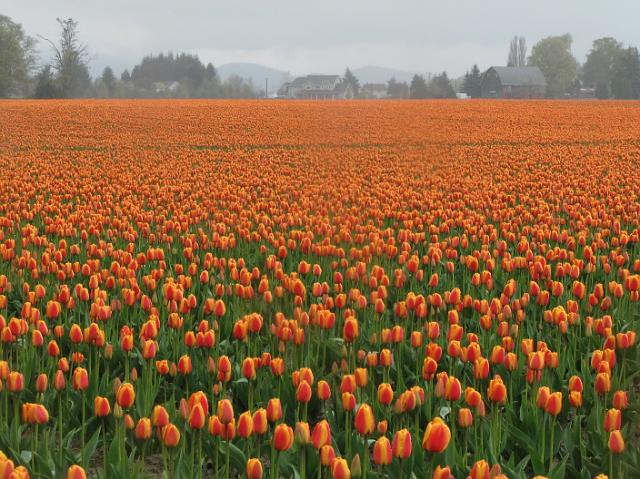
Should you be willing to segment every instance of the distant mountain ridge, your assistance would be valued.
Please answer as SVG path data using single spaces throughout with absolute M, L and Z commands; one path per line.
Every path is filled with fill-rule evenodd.
M 252 82 L 253 86 L 256 91 L 262 91 L 265 87 L 265 79 L 268 79 L 270 93 L 274 93 L 285 81 L 289 81 L 294 77 L 288 72 L 252 63 L 227 63 L 216 68 L 218 74 L 223 81 L 227 79 L 232 75 L 236 75 Z
M 274 94 L 282 84 L 293 79 L 298 76 L 302 76 L 313 73 L 309 72 L 298 75 L 282 70 L 277 69 L 254 63 L 245 63 L 236 62 L 224 64 L 216 68 L 218 74 L 222 80 L 227 80 L 231 75 L 236 75 L 251 81 L 255 90 L 260 91 L 264 90 L 265 86 L 265 79 L 268 79 L 270 94 Z M 414 73 L 386 67 L 369 65 L 352 69 L 352 71 L 359 81 L 361 85 L 368 83 L 386 83 L 389 79 L 394 78 L 398 81 L 410 83 Z M 343 75 L 344 71 L 328 72 L 334 74 Z

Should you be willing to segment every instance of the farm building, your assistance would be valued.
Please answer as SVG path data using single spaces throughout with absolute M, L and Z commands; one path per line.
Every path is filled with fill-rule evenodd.
M 278 91 L 278 98 L 303 99 L 348 99 L 353 97 L 353 93 L 351 88 L 339 75 L 308 75 L 304 77 L 299 77 L 292 81 L 282 85 Z
M 360 94 L 363 98 L 372 99 L 380 99 L 388 97 L 387 90 L 387 85 L 383 83 L 366 83 L 360 90 Z
M 484 74 L 482 78 L 481 89 L 481 96 L 484 98 L 514 98 L 518 99 L 541 98 L 545 97 L 546 87 L 546 80 L 541 70 L 537 67 L 501 67 L 495 66 L 488 69 Z

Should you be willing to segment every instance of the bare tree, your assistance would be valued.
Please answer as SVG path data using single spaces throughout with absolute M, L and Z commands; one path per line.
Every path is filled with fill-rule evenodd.
M 510 46 L 507 63 L 507 66 L 515 67 L 526 66 L 526 60 L 527 50 L 526 41 L 524 37 L 520 36 L 514 36 L 510 43 Z
M 61 31 L 60 37 L 58 45 L 46 38 L 41 37 L 50 44 L 54 52 L 53 66 L 57 74 L 57 80 L 60 94 L 64 97 L 81 96 L 88 87 L 90 83 L 90 79 L 88 69 L 88 49 L 87 45 L 80 42 L 78 30 L 78 23 L 71 18 L 63 19 L 57 18 Z

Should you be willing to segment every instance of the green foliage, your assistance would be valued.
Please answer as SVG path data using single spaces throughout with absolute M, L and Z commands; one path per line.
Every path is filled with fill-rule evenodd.
M 28 88 L 30 74 L 33 69 L 35 61 L 34 49 L 35 41 L 24 33 L 21 25 L 14 22 L 7 16 L 0 15 L 0 98 L 26 95 Z
M 544 38 L 534 45 L 529 60 L 530 65 L 539 67 L 545 77 L 547 84 L 547 96 L 553 98 L 562 96 L 569 91 L 576 77 L 577 69 L 577 62 L 571 52 L 572 37 L 568 34 L 560 36 L 552 36 Z
M 481 95 L 481 90 L 482 76 L 478 67 L 475 63 L 471 70 L 466 73 L 464 78 L 463 83 L 462 91 L 468 95 L 472 98 L 479 98 Z
M 415 99 L 419 99 L 428 98 L 428 91 L 427 84 L 425 78 L 421 75 L 415 74 L 411 82 L 410 89 L 410 98 Z
M 351 71 L 348 67 L 344 74 L 344 81 L 350 86 L 353 93 L 353 96 L 358 97 L 360 90 L 360 85 L 359 81 L 355 75 Z
M 640 56 L 636 47 L 630 47 L 625 50 L 617 57 L 613 67 L 613 76 L 611 84 L 611 89 L 615 98 L 622 99 L 636 99 L 640 98 Z
M 395 78 L 391 78 L 387 84 L 387 95 L 391 98 L 395 99 L 408 98 L 409 96 L 409 87 L 406 82 L 398 82 Z
M 582 68 L 582 78 L 585 84 L 592 87 L 598 88 L 598 85 L 603 85 L 608 89 L 613 77 L 613 70 L 616 62 L 623 52 L 623 45 L 612 37 L 605 37 L 593 41 L 592 48 L 588 54 L 586 61 Z M 604 95 L 604 89 L 600 91 Z

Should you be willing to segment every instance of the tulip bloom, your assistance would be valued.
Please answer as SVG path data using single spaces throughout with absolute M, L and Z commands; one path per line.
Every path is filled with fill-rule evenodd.
M 608 410 L 605 414 L 604 421 L 604 427 L 605 431 L 610 433 L 621 428 L 621 410 L 613 408 Z
M 557 416 L 561 412 L 562 408 L 562 392 L 555 392 L 550 394 L 545 404 L 545 411 L 549 414 L 553 416 Z
M 86 473 L 82 467 L 78 465 L 72 465 L 68 468 L 67 473 L 67 479 L 85 479 L 87 478 Z
M 310 443 L 311 439 L 311 435 L 309 425 L 307 422 L 300 421 L 296 423 L 294 434 L 294 439 L 296 443 L 300 445 L 305 446 Z
M 488 463 L 484 460 L 478 460 L 473 466 L 467 479 L 489 479 L 490 475 L 490 468 Z
M 190 410 L 188 418 L 188 423 L 190 428 L 195 429 L 200 429 L 204 428 L 206 421 L 206 415 L 202 406 L 200 403 L 196 403 L 194 407 Z
M 267 407 L 267 417 L 270 422 L 276 422 L 282 418 L 283 412 L 281 402 L 279 398 L 273 398 L 268 401 Z
M 627 409 L 629 404 L 627 395 L 626 391 L 619 390 L 614 393 L 613 398 L 613 405 L 616 409 L 623 410 Z
M 244 411 L 240 416 L 238 420 L 238 435 L 243 438 L 246 439 L 250 437 L 253 431 L 253 418 L 250 411 Z
M 79 367 L 74 370 L 73 375 L 73 389 L 78 390 L 84 391 L 88 389 L 89 383 L 89 379 L 87 371 L 83 367 Z
M 168 413 L 164 407 L 160 405 L 157 405 L 153 408 L 151 420 L 154 427 L 163 427 L 169 424 L 170 420 Z
M 505 385 L 500 377 L 496 376 L 495 378 L 491 380 L 487 391 L 487 397 L 490 401 L 495 402 L 500 404 L 504 404 L 507 399 L 507 390 Z
M 625 449 L 625 442 L 620 430 L 615 430 L 610 432 L 608 443 L 608 447 L 612 453 L 618 454 L 622 453 Z
M 234 420 L 234 412 L 233 407 L 230 400 L 226 399 L 218 400 L 217 411 L 217 415 L 220 420 L 222 424 L 227 424 Z
M 7 385 L 9 392 L 20 392 L 24 387 L 24 378 L 23 374 L 15 371 L 9 373 L 7 380 Z
M 317 384 L 317 393 L 318 399 L 322 400 L 323 401 L 327 401 L 331 396 L 331 392 L 330 385 L 324 380 L 320 380 Z
M 372 408 L 367 404 L 362 404 L 356 413 L 354 419 L 354 423 L 355 429 L 360 435 L 365 436 L 372 434 L 374 430 L 375 426 L 375 420 Z
M 118 389 L 116 393 L 116 401 L 119 406 L 124 409 L 130 408 L 133 404 L 136 396 L 134 388 L 132 384 L 124 382 Z
M 320 450 L 320 462 L 322 466 L 326 467 L 330 466 L 335 458 L 335 451 L 331 445 L 324 445 Z
M 100 417 L 105 417 L 109 415 L 111 410 L 109 401 L 106 397 L 96 396 L 94 400 L 94 412 L 95 416 Z
M 166 447 L 171 448 L 175 447 L 179 444 L 181 436 L 178 429 L 175 425 L 170 423 L 166 426 L 162 428 L 162 442 Z
M 258 435 L 262 435 L 266 433 L 268 429 L 268 424 L 267 411 L 263 408 L 259 408 L 253 413 L 252 420 L 253 427 L 252 429 L 252 433 Z
M 315 449 L 320 449 L 326 445 L 331 445 L 331 431 L 330 426 L 327 420 L 323 419 L 317 423 L 314 427 L 312 434 L 311 439 L 312 444 Z
M 408 429 L 401 429 L 394 434 L 392 445 L 392 453 L 394 457 L 401 459 L 407 459 L 411 455 L 412 449 L 412 442 L 411 435 Z
M 262 479 L 263 473 L 263 467 L 260 459 L 256 458 L 251 458 L 247 460 L 246 470 L 246 474 L 248 479 Z
M 331 467 L 332 479 L 350 479 L 351 477 L 350 469 L 346 460 L 341 458 L 337 458 L 332 462 Z
M 278 424 L 274 431 L 273 440 L 273 444 L 276 450 L 281 451 L 285 451 L 289 449 L 292 445 L 294 436 L 293 429 L 289 426 L 285 424 Z
M 449 428 L 440 417 L 437 417 L 429 422 L 426 427 L 422 443 L 422 448 L 429 452 L 439 453 L 445 450 L 447 447 L 451 438 L 451 433 Z
M 391 464 L 393 456 L 393 452 L 391 444 L 388 438 L 383 436 L 376 440 L 373 450 L 373 459 L 375 464 L 381 466 L 385 466 Z
M 151 420 L 148 418 L 144 417 L 139 419 L 134 432 L 136 439 L 141 440 L 147 440 L 151 438 L 152 434 L 152 429 Z
M 473 415 L 470 409 L 466 408 L 462 408 L 458 410 L 458 424 L 463 428 L 470 428 L 473 424 Z

